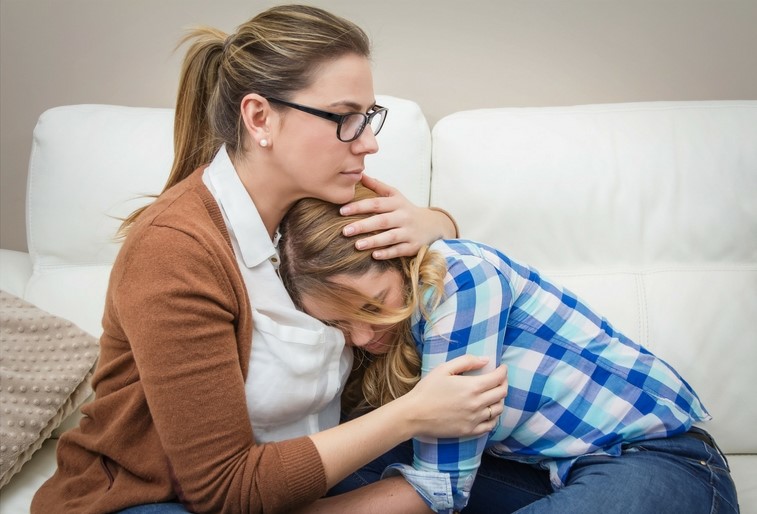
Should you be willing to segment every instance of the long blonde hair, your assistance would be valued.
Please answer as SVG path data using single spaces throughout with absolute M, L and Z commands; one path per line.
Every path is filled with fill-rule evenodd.
M 281 261 L 279 271 L 283 282 L 296 305 L 302 309 L 302 297 L 307 296 L 339 310 L 345 318 L 377 325 L 396 325 L 396 340 L 391 343 L 389 351 L 382 355 L 372 356 L 355 349 L 359 368 L 356 375 L 365 402 L 372 407 L 378 407 L 408 392 L 420 379 L 420 361 L 410 329 L 412 313 L 419 309 L 426 315 L 426 307 L 434 308 L 442 298 L 446 264 L 441 255 L 423 248 L 414 259 L 403 257 L 381 261 L 373 259 L 370 251 L 359 251 L 354 247 L 355 239 L 346 237 L 341 233 L 345 226 L 369 215 L 341 216 L 338 205 L 311 198 L 298 201 L 289 211 L 280 224 L 281 237 L 279 247 Z M 404 307 L 392 310 L 346 286 L 331 281 L 336 275 L 362 275 L 368 271 L 397 270 L 402 274 L 404 286 Z M 373 191 L 358 184 L 354 200 L 377 197 Z
M 286 100 L 311 85 L 319 64 L 351 54 L 370 58 L 370 42 L 363 30 L 353 23 L 316 7 L 300 5 L 281 5 L 265 11 L 238 27 L 237 32 L 230 35 L 210 27 L 195 28 L 178 45 L 190 43 L 182 66 L 174 120 L 174 162 L 163 192 L 183 180 L 199 167 L 209 163 L 223 143 L 232 158 L 244 148 L 245 140 L 240 108 L 243 97 L 252 91 L 265 97 L 274 97 Z M 118 234 L 123 235 L 146 207 L 135 211 L 123 221 Z

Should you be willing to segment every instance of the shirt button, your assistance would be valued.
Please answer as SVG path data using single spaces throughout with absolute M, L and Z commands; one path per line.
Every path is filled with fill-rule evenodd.
M 276 263 L 278 263 L 278 259 L 276 257 L 272 257 L 271 260 L 271 262 Z

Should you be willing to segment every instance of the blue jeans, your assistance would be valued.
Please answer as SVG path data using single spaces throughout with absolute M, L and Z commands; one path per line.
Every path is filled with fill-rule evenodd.
M 484 454 L 471 494 L 470 501 L 462 514 L 519 513 L 525 514 L 542 513 L 574 514 L 600 511 L 604 514 L 646 514 L 659 512 L 689 514 L 738 513 L 736 493 L 727 462 L 714 444 L 710 445 L 687 433 L 668 438 L 628 444 L 620 457 L 587 456 L 578 460 L 572 468 L 565 486 L 557 491 L 552 489 L 547 472 L 536 467 Z M 408 441 L 358 471 L 333 488 L 328 494 L 343 493 L 379 479 L 387 464 L 399 462 L 412 464 L 412 446 Z
M 180 503 L 171 502 L 169 503 L 157 503 L 147 504 L 131 507 L 117 512 L 116 514 L 186 514 L 190 512 Z

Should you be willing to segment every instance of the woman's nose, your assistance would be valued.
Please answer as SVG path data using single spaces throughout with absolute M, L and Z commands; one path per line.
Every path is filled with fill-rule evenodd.
M 353 345 L 358 347 L 362 347 L 371 342 L 375 336 L 375 332 L 371 325 L 367 323 L 353 323 L 350 328 L 350 339 Z
M 379 146 L 376 137 L 370 125 L 367 125 L 359 137 L 352 142 L 353 150 L 357 154 L 372 154 L 378 152 Z

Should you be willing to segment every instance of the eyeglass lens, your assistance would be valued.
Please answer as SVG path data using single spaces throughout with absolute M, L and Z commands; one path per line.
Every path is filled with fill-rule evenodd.
M 366 116 L 358 113 L 345 117 L 342 122 L 339 135 L 340 139 L 345 140 L 352 140 L 357 138 L 360 134 L 366 123 Z M 372 114 L 370 125 L 374 135 L 378 133 L 382 126 L 385 115 L 384 112 L 377 112 Z

